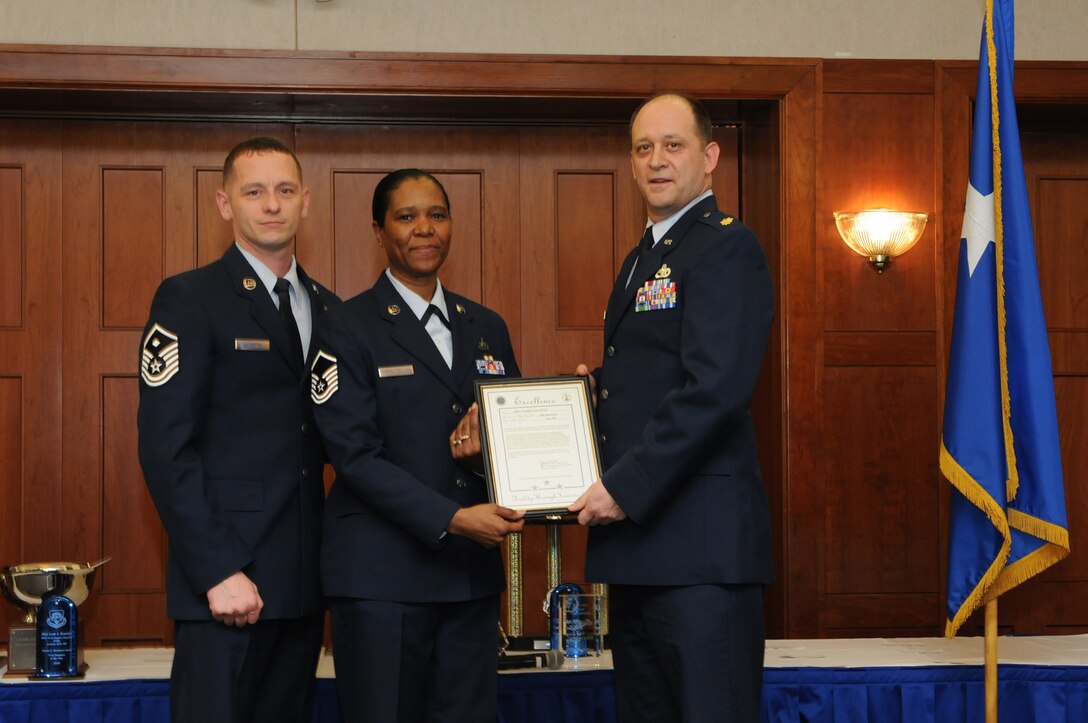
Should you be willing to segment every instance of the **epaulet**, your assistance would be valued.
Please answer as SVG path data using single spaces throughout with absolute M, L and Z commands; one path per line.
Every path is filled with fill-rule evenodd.
M 699 220 L 706 225 L 713 227 L 723 232 L 732 224 L 736 222 L 735 217 L 720 211 L 708 211 L 703 214 Z

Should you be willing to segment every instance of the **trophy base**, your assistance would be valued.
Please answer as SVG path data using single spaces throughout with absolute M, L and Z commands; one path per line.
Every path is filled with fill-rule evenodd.
M 25 677 L 36 672 L 36 650 L 37 646 L 36 627 L 27 625 L 16 625 L 9 628 L 8 667 L 3 677 Z
M 86 662 L 80 661 L 77 667 L 76 673 L 72 675 L 59 675 L 55 674 L 41 675 L 37 675 L 35 670 L 32 669 L 26 677 L 31 680 L 49 681 L 50 680 L 61 681 L 77 679 L 83 678 L 89 666 Z

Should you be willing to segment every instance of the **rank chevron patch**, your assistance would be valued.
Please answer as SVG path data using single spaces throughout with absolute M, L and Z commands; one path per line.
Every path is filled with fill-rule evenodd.
M 311 366 L 311 399 L 316 404 L 323 404 L 338 390 L 338 371 L 337 358 L 319 349 Z
M 148 332 L 143 344 L 141 354 L 141 377 L 147 386 L 154 387 L 161 386 L 171 379 L 179 370 L 179 344 L 177 336 L 156 322 Z

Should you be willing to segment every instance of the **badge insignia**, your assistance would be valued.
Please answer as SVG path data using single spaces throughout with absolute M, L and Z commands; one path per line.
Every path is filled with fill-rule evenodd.
M 459 303 L 455 306 L 457 312 L 462 315 L 466 313 L 466 310 L 464 306 Z
M 245 277 L 242 282 L 245 289 L 251 291 L 256 289 L 257 284 L 256 280 L 251 277 Z
M 62 610 L 51 610 L 46 621 L 48 626 L 54 629 L 58 630 L 64 627 L 67 623 L 67 619 Z
M 475 361 L 477 374 L 488 375 L 505 375 L 504 365 L 502 361 L 495 360 L 493 356 L 489 355 L 485 355 Z
M 711 215 L 710 212 L 705 212 L 703 217 L 706 218 L 710 216 Z
M 482 352 L 489 351 L 489 346 L 487 342 L 482 338 L 480 338 L 477 345 L 477 349 Z
M 635 302 L 635 312 L 641 312 L 675 308 L 677 303 L 677 289 L 675 281 L 664 278 L 646 282 L 637 292 Z
M 338 371 L 337 358 L 319 349 L 311 366 L 311 398 L 314 404 L 323 404 L 338 390 Z
M 141 377 L 147 386 L 154 387 L 163 385 L 179 371 L 179 344 L 177 336 L 155 322 L 143 342 L 141 353 Z
M 673 242 L 674 241 L 670 238 L 665 238 L 662 243 L 666 246 L 671 246 Z
M 312 291 L 316 294 L 319 293 L 318 290 L 317 286 L 315 282 L 311 282 L 311 287 Z
M 720 225 L 724 227 L 732 223 L 734 219 L 731 217 L 726 217 L 720 221 Z
M 392 304 L 387 307 L 387 312 L 391 315 L 395 316 L 400 314 L 401 310 L 399 306 L 395 304 Z
M 663 279 L 668 278 L 671 274 L 671 269 L 664 263 L 660 268 L 655 274 L 655 279 Z

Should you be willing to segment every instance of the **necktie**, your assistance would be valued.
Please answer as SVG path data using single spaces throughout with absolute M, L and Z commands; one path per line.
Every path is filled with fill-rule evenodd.
M 296 358 L 304 360 L 300 334 L 292 309 L 290 299 L 291 284 L 286 278 L 278 278 L 274 286 L 274 291 L 279 299 L 279 313 L 291 342 Z
M 450 329 L 450 323 L 443 314 L 441 310 L 436 305 L 430 304 L 421 319 L 421 323 L 426 326 L 429 320 L 432 315 L 438 318 L 447 329 Z
M 634 263 L 632 269 L 625 286 L 629 286 L 641 259 L 645 257 L 652 249 L 654 244 L 653 225 L 647 226 L 645 233 L 639 243 L 639 251 Z

